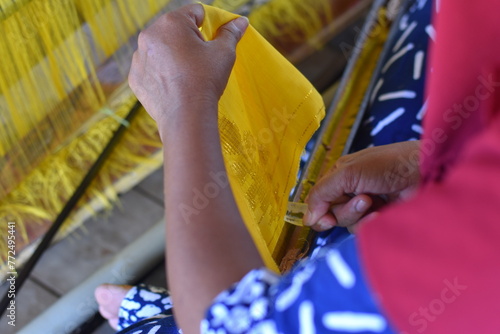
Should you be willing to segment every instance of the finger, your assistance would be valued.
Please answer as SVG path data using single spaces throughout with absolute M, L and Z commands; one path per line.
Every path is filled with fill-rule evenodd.
M 335 218 L 331 212 L 328 212 L 323 216 L 319 218 L 318 222 L 317 222 L 311 226 L 312 229 L 318 232 L 322 232 L 330 229 L 336 226 L 337 226 L 337 222 Z
M 351 198 L 345 194 L 349 192 L 344 190 L 343 179 L 342 174 L 334 171 L 319 181 L 311 190 L 306 200 L 308 206 L 308 210 L 304 217 L 304 223 L 306 226 L 310 226 L 318 222 L 320 218 L 328 212 L 332 204 L 336 204 L 347 203 Z
M 318 223 L 323 216 L 327 215 L 330 211 L 332 205 L 338 205 L 349 202 L 351 199 L 351 197 L 347 195 L 342 195 L 337 197 L 332 201 L 327 200 L 323 200 L 309 196 L 306 200 L 307 205 L 308 203 L 308 209 L 304 217 L 303 221 L 305 226 L 311 226 Z M 323 197 L 327 199 L 330 197 Z
M 139 58 L 140 56 L 138 51 L 135 51 L 133 55 L 131 65 L 128 76 L 128 83 L 132 90 L 137 86 L 137 76 L 138 76 L 136 72 L 137 71 L 137 67 L 141 65 L 140 64 Z
M 247 18 L 242 16 L 235 19 L 225 24 L 218 29 L 217 35 L 215 39 L 216 42 L 221 43 L 227 46 L 232 46 L 230 47 L 235 48 L 237 43 L 239 42 L 247 28 L 248 28 L 249 22 Z
M 336 219 L 338 225 L 345 227 L 355 224 L 369 211 L 373 204 L 372 198 L 370 196 L 363 194 L 353 197 L 349 202 L 344 204 L 338 205 L 333 206 L 331 210 L 333 214 Z
M 200 4 L 190 4 L 192 5 L 187 5 L 180 8 L 176 10 L 178 13 L 185 15 L 192 20 L 197 27 L 201 27 L 202 24 L 204 20 L 205 12 L 203 6 Z
M 332 177 L 327 179 L 324 179 L 311 189 L 306 200 L 308 207 L 306 214 L 304 216 L 304 225 L 309 226 L 316 224 L 322 216 L 329 212 L 332 205 L 346 203 L 350 201 L 351 197 L 337 190 L 338 185 L 334 182 L 336 178 Z M 332 189 L 332 194 L 327 190 Z
M 379 212 L 372 212 L 364 217 L 356 224 L 352 225 L 346 228 L 348 229 L 350 233 L 354 234 L 358 232 L 359 228 L 367 222 L 371 220 L 376 218 L 379 214 Z

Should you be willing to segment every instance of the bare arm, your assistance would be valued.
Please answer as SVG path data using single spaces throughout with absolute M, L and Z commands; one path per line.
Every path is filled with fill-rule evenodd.
M 199 5 L 192 5 L 163 17 L 142 34 L 131 71 L 130 82 L 132 88 L 153 118 L 157 121 L 164 146 L 165 167 L 165 192 L 168 277 L 174 303 L 176 319 L 185 334 L 198 333 L 200 323 L 206 310 L 216 295 L 244 276 L 251 269 L 262 267 L 263 263 L 241 218 L 230 187 L 227 181 L 218 132 L 217 103 L 224 89 L 235 58 L 235 47 L 247 25 L 244 20 L 240 26 L 230 23 L 220 29 L 217 39 L 211 42 L 203 42 L 197 28 L 203 19 L 203 8 Z

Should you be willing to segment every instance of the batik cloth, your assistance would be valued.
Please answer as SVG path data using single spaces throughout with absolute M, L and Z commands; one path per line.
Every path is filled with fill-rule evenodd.
M 166 322 L 169 325 L 164 327 L 176 328 L 173 318 L 171 299 L 166 289 L 143 284 L 139 284 L 128 291 L 121 304 L 118 316 L 119 316 L 118 329 L 121 330 L 129 327 L 143 320 L 157 318 L 165 318 L 164 323 Z
M 424 96 L 424 85 L 426 77 L 427 55 L 429 38 L 434 38 L 434 29 L 431 23 L 432 0 L 415 0 L 400 21 L 395 23 L 397 27 L 396 35 L 388 43 L 388 52 L 382 62 L 382 67 L 370 96 L 370 101 L 361 125 L 356 135 L 351 152 L 355 152 L 367 147 L 384 145 L 399 142 L 419 139 L 423 132 L 421 124 L 427 108 Z
M 378 306 L 365 279 L 358 257 L 354 237 L 341 227 L 333 231 L 322 234 L 317 240 L 317 246 L 309 259 L 298 264 L 291 273 L 282 277 L 265 268 L 254 270 L 247 274 L 241 281 L 219 295 L 207 312 L 206 317 L 201 324 L 201 334 L 249 333 L 296 333 L 300 329 L 302 333 L 372 333 L 391 334 L 396 333 Z M 123 301 L 120 310 L 119 329 L 126 328 L 119 334 L 142 334 L 179 333 L 173 319 L 169 295 L 153 287 L 140 285 L 130 290 Z

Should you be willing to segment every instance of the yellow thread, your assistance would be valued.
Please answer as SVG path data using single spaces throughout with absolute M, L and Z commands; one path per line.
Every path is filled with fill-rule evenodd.
M 126 63 L 120 67 L 121 78 L 102 83 L 101 69 L 110 63 L 120 64 L 133 49 L 129 42 L 139 30 L 168 4 L 170 0 L 28 0 L 22 1 L 0 0 L 0 89 L 0 170 L 2 174 L 0 187 L 0 234 L 5 235 L 3 220 L 16 220 L 21 239 L 17 246 L 21 248 L 41 235 L 35 230 L 53 220 L 90 166 L 100 153 L 117 126 L 114 116 L 121 120 L 133 102 L 130 92 L 126 93 L 125 102 L 110 106 L 116 89 L 125 80 L 128 67 Z M 97 198 L 108 207 L 117 197 L 110 187 L 118 178 L 142 164 L 152 164 L 151 156 L 160 146 L 153 121 L 144 112 L 132 126 L 79 206 L 84 209 L 91 198 Z M 303 40 L 318 30 L 330 11 L 330 1 L 272 0 L 269 4 L 258 7 L 249 18 L 269 39 L 277 41 L 283 36 L 281 28 L 285 27 L 293 41 Z M 262 216 L 258 221 L 267 240 L 265 244 L 271 248 L 275 246 L 282 221 L 279 211 L 270 203 L 280 197 L 280 189 L 289 185 L 278 184 L 262 196 L 252 195 L 248 197 L 253 206 Z M 234 150 L 245 149 L 249 158 L 265 162 L 272 161 L 274 152 L 264 148 L 251 131 L 241 131 L 239 144 L 234 144 Z M 260 178 L 256 186 L 272 182 L 272 172 L 258 177 L 243 163 L 232 163 L 232 168 L 238 172 L 245 187 L 249 187 L 250 179 Z M 250 2 L 242 0 L 237 2 L 220 0 L 221 6 L 232 4 L 239 8 Z M 116 113 L 104 118 L 98 111 L 106 107 Z M 267 126 L 262 122 L 256 124 L 252 131 Z M 312 128 L 301 132 L 306 138 Z M 71 219 L 62 232 L 69 231 Z M 293 159 L 293 169 L 299 163 Z M 1 239 L 0 250 L 5 245 Z M 281 223 L 267 224 L 274 221 Z

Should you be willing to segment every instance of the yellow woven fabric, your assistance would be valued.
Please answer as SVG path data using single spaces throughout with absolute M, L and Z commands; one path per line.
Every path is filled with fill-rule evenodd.
M 267 266 L 277 271 L 276 261 L 271 256 L 275 248 L 282 228 L 289 194 L 295 183 L 302 151 L 324 116 L 324 106 L 322 98 L 309 81 L 268 43 L 254 28 L 250 26 L 237 47 L 237 58 L 226 89 L 219 103 L 219 127 L 225 164 L 228 171 L 229 180 L 241 214 Z M 205 6 L 205 19 L 200 31 L 206 40 L 212 40 L 220 26 L 238 16 L 211 6 Z

